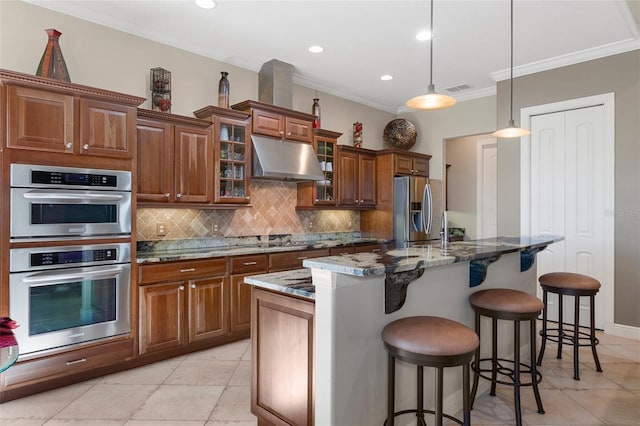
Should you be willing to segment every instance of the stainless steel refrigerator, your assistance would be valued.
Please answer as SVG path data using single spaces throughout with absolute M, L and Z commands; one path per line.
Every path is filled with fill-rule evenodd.
M 413 176 L 403 176 L 394 178 L 394 237 L 397 247 L 406 247 L 424 242 L 435 242 L 432 240 L 440 240 L 441 234 L 442 216 L 444 208 L 442 181 Z

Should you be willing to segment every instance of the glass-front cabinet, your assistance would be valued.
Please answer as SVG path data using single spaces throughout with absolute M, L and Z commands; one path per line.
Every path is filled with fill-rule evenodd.
M 214 197 L 214 204 L 221 205 L 226 204 L 231 205 L 248 204 L 250 199 L 251 157 L 250 122 L 250 113 L 211 106 L 207 106 L 193 113 L 196 117 L 210 120 L 214 125 Z
M 217 152 L 217 161 L 219 165 L 219 184 L 216 189 L 216 200 L 221 202 L 236 203 L 247 203 L 249 200 L 249 188 L 248 171 L 250 164 L 248 161 L 250 154 L 250 147 L 247 140 L 248 132 L 246 123 L 234 122 L 220 119 L 217 127 L 218 133 L 219 149 Z
M 319 207 L 323 206 L 330 207 L 336 205 L 337 195 L 337 170 L 336 166 L 337 144 L 337 140 L 343 134 L 323 129 L 313 129 L 313 142 L 318 161 L 323 172 L 323 180 L 308 182 L 303 182 L 298 184 L 298 199 L 297 208 Z

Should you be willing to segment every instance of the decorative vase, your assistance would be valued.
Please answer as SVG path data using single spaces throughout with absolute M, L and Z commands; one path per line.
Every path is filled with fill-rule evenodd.
M 313 99 L 312 112 L 313 117 L 314 116 L 312 128 L 321 128 L 321 110 L 319 102 L 319 98 L 315 98 Z
M 360 148 L 362 144 L 363 140 L 363 126 L 361 122 L 356 122 L 354 123 L 353 124 L 353 145 L 358 148 Z
M 221 77 L 219 81 L 218 94 L 218 107 L 225 108 L 229 108 L 229 92 L 230 86 L 229 88 L 228 72 L 221 72 Z
M 46 29 L 48 36 L 48 41 L 35 75 L 70 82 L 70 77 L 68 71 L 59 43 L 59 38 L 62 33 L 54 29 Z

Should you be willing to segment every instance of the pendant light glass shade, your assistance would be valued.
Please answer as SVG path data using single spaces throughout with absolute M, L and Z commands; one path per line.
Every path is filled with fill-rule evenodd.
M 446 95 L 436 93 L 433 81 L 433 10 L 433 0 L 430 1 L 430 27 L 431 31 L 430 44 L 430 80 L 426 94 L 414 97 L 407 101 L 406 104 L 409 108 L 419 110 L 435 110 L 447 108 L 455 105 L 456 101 L 453 97 Z
M 513 20 L 513 0 L 511 0 L 511 24 L 510 33 L 511 39 L 510 56 L 511 54 L 510 63 L 510 119 L 507 127 L 496 131 L 491 135 L 497 138 L 515 138 L 529 135 L 531 132 L 527 129 L 516 127 L 513 117 Z

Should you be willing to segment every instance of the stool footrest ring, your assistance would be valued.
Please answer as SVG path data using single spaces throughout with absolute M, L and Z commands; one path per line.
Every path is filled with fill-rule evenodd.
M 496 377 L 495 383 L 511 386 L 515 386 L 514 369 L 510 367 L 505 367 L 502 363 L 514 365 L 514 361 L 497 357 L 497 366 L 496 373 L 500 375 L 509 377 L 511 381 L 498 380 Z M 475 359 L 471 364 L 471 368 L 474 373 L 490 382 L 494 381 L 490 375 L 486 375 L 482 373 L 493 373 L 493 368 L 482 368 Z M 531 365 L 523 363 L 518 363 L 522 368 L 520 371 L 521 376 L 523 375 L 532 373 L 532 369 Z M 535 384 L 539 384 L 542 380 L 542 374 L 536 370 L 536 375 Z M 520 382 L 518 386 L 533 386 L 535 382 Z M 481 358 L 479 363 L 493 362 L 493 358 Z
M 407 409 L 409 410 L 404 410 L 395 412 L 394 414 L 394 418 L 401 415 L 406 414 L 413 413 L 418 414 L 418 410 L 416 409 Z M 443 413 L 443 417 L 448 419 L 458 424 L 463 425 L 464 423 L 460 420 L 448 414 Z M 435 415 L 435 411 L 431 410 L 423 410 L 419 413 L 424 414 L 430 414 Z M 383 426 L 387 426 L 387 421 L 385 420 L 383 424 Z M 425 425 L 426 426 L 426 422 Z
M 545 336 L 542 329 L 539 333 L 541 337 L 555 343 L 562 343 L 564 345 L 569 345 L 573 346 L 575 339 L 575 334 L 573 331 L 565 332 L 564 328 L 561 336 L 559 328 L 548 328 Z M 592 346 L 591 339 L 591 334 L 585 332 L 579 331 L 578 342 L 578 346 Z M 592 344 L 599 345 L 599 339 L 594 337 L 594 343 Z M 580 341 L 583 341 L 588 339 L 588 343 L 580 343 Z M 560 338 L 563 340 L 560 342 Z

